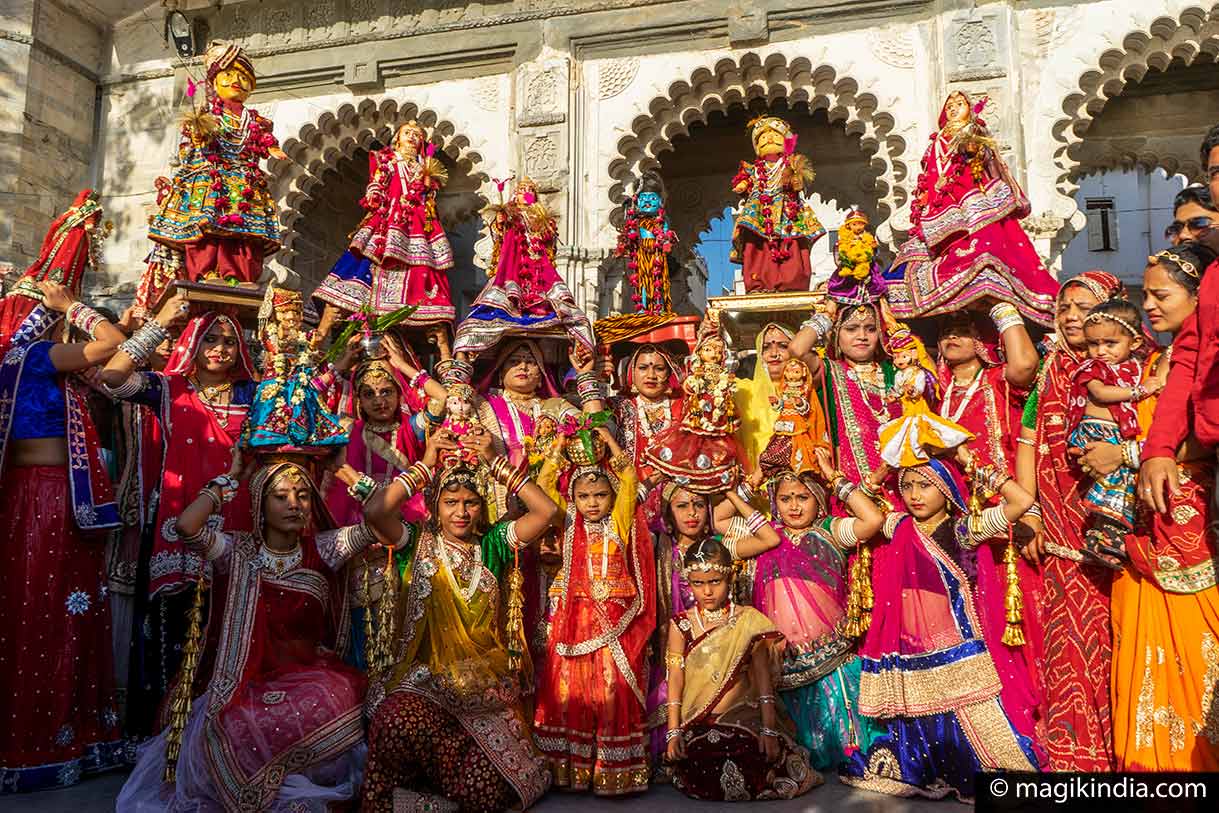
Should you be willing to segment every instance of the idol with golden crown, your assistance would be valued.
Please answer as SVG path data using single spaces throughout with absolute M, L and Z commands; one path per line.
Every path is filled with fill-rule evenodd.
M 417 309 L 403 321 L 409 326 L 451 322 L 455 315 L 447 272 L 455 265 L 451 246 L 437 213 L 436 200 L 440 189 L 449 181 L 446 167 L 435 155 L 424 128 L 414 119 L 398 127 L 391 146 L 369 153 L 369 180 L 360 203 L 367 213 L 350 238 L 349 250 L 341 257 L 313 295 L 315 299 L 349 312 L 367 310 L 381 315 L 412 304 Z
M 263 379 L 257 387 L 242 436 L 242 445 L 259 449 L 290 447 L 297 448 L 342 446 L 348 442 L 349 424 L 325 408 L 314 382 L 320 358 L 313 332 L 304 329 L 303 306 L 301 292 L 269 285 L 259 315 L 259 336 L 264 348 Z
M 744 284 L 747 292 L 776 291 L 808 291 L 811 276 L 810 248 L 826 232 L 810 207 L 805 203 L 804 194 L 816 176 L 808 158 L 795 152 L 797 136 L 789 123 L 777 117 L 765 116 L 750 122 L 750 134 L 756 157 L 752 162 L 742 162 L 732 182 L 732 190 L 742 197 L 736 215 L 730 260 L 743 266 Z
M 877 255 L 879 244 L 875 236 L 868 230 L 869 216 L 859 207 L 853 205 L 839 230 L 836 261 L 836 270 L 827 283 L 827 294 L 836 302 L 846 305 L 856 305 L 875 302 L 884 297 L 886 285 Z
M 155 244 L 136 303 L 150 310 L 176 278 L 255 284 L 262 275 L 264 258 L 280 248 L 280 230 L 276 206 L 268 187 L 269 176 L 260 166 L 266 157 L 285 158 L 272 131 L 273 123 L 244 104 L 257 85 L 253 64 L 238 45 L 213 41 L 203 58 L 206 70 L 205 99 L 202 108 L 193 108 L 182 120 L 177 166 L 171 180 L 158 179 L 158 212 L 150 218 L 149 237 Z
M 957 311 L 976 302 L 1008 301 L 1025 317 L 1045 327 L 1052 327 L 1058 283 L 1047 270 L 1019 221 L 1031 212 L 1029 200 L 999 154 L 999 145 L 981 115 L 987 98 L 974 102 L 962 91 L 950 93 L 939 116 L 939 126 L 926 150 L 910 209 L 911 236 L 901 247 L 889 273 L 888 297 L 893 314 L 900 319 L 928 317 Z
M 478 354 L 494 347 L 505 334 L 532 336 L 566 333 L 574 342 L 591 352 L 594 346 L 591 323 L 556 269 L 555 256 L 558 235 L 555 215 L 541 200 L 537 184 L 527 176 L 518 181 L 508 200 L 488 207 L 484 214 L 493 242 L 487 283 L 456 332 L 453 352 Z

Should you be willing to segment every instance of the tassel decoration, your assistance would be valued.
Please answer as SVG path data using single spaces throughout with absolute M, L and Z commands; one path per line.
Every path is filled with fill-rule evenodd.
M 360 600 L 364 608 L 364 644 L 363 642 L 365 668 L 371 670 L 375 646 L 373 618 L 374 610 L 371 597 L 370 574 L 369 563 L 365 560 L 363 570 Z
M 858 548 L 857 554 L 849 569 L 849 577 L 846 614 L 843 630 L 845 636 L 855 638 L 860 637 L 866 633 L 870 626 L 872 608 L 874 600 L 871 584 L 871 550 L 868 545 L 861 543 Z
M 519 551 L 514 551 L 514 561 L 508 577 L 508 596 L 506 626 L 509 669 L 518 673 L 522 667 L 526 644 L 524 632 L 523 605 L 523 577 L 519 563 Z
M 1009 527 L 1009 538 L 1003 557 L 1006 575 L 1006 587 L 1004 601 L 1006 624 L 1001 640 L 1003 644 L 1014 647 L 1023 646 L 1026 642 L 1022 627 L 1023 621 L 1023 600 L 1017 568 L 1017 550 Z
M 166 738 L 166 761 L 163 780 L 171 785 L 176 782 L 176 767 L 180 755 L 182 737 L 192 705 L 192 692 L 202 647 L 202 612 L 205 588 L 202 572 L 197 579 L 193 601 L 188 614 L 188 630 L 177 684 L 174 689 L 170 707 L 170 723 Z

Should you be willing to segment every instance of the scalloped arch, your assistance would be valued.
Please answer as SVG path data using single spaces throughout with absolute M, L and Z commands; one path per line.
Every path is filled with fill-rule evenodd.
M 482 166 L 486 146 L 458 130 L 451 120 L 435 110 L 392 99 L 365 99 L 356 103 L 345 103 L 336 110 L 323 113 L 315 121 L 304 124 L 296 136 L 287 138 L 281 146 L 290 160 L 270 160 L 272 193 L 279 203 L 281 224 L 284 229 L 283 248 L 278 257 L 289 268 L 293 267 L 296 255 L 293 245 L 298 234 L 297 225 L 303 213 L 325 185 L 324 176 L 329 171 L 337 171 L 339 161 L 352 158 L 359 148 L 368 149 L 373 142 L 388 143 L 398 125 L 414 118 L 428 130 L 430 142 L 454 161 L 459 171 L 478 184 L 478 188 L 470 190 L 484 197 L 491 179 Z
M 1164 16 L 1157 18 L 1144 30 L 1133 31 L 1123 37 L 1121 48 L 1109 48 L 1100 54 L 1095 67 L 1083 72 L 1079 78 L 1077 88 L 1062 100 L 1063 117 L 1056 120 L 1052 130 L 1057 146 L 1054 155 L 1059 172 L 1056 182 L 1058 190 L 1070 198 L 1079 190 L 1076 180 L 1081 174 L 1116 167 L 1162 168 L 1171 173 L 1197 177 L 1201 170 L 1198 162 L 1148 151 L 1108 157 L 1100 161 L 1084 161 L 1089 157 L 1084 143 L 1089 128 L 1110 100 L 1122 93 L 1128 84 L 1140 81 L 1150 69 L 1167 70 L 1175 59 L 1189 66 L 1204 54 L 1212 60 L 1219 54 L 1219 3 L 1208 9 L 1197 6 L 1187 8 L 1176 17 Z
M 695 68 L 688 78 L 670 83 L 666 95 L 656 96 L 647 104 L 648 114 L 635 116 L 630 125 L 630 134 L 618 140 L 617 154 L 606 167 L 612 181 L 608 195 L 613 204 L 621 204 L 630 185 L 644 172 L 658 167 L 660 154 L 673 149 L 674 138 L 688 134 L 692 124 L 707 122 L 709 114 L 757 99 L 808 104 L 811 112 L 823 108 L 832 124 L 842 123 L 848 135 L 859 135 L 861 148 L 873 153 L 872 163 L 877 165 L 877 226 L 905 205 L 907 192 L 899 182 L 910 174 L 905 160 L 906 140 L 895 131 L 895 117 L 881 110 L 877 96 L 859 90 L 859 83 L 851 76 L 840 76 L 832 65 L 815 65 L 804 57 L 789 58 L 780 52 L 764 57 L 749 51 L 738 58 L 721 58 L 712 65 Z

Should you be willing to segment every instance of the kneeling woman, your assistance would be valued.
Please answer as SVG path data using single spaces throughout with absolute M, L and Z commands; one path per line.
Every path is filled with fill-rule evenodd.
M 197 672 L 206 691 L 194 699 L 184 730 L 172 725 L 141 750 L 138 763 L 117 801 L 119 810 L 194 809 L 324 811 L 355 796 L 364 752 L 362 723 L 365 677 L 341 661 L 349 627 L 348 606 L 341 570 L 345 562 L 378 539 L 365 524 L 326 531 L 329 520 L 310 474 L 295 462 L 277 462 L 258 469 L 250 480 L 254 533 L 227 534 L 214 530 L 217 510 L 235 496 L 243 469 L 240 448 L 236 446 L 228 475 L 212 480 L 176 520 L 177 534 L 188 549 L 212 564 L 212 588 L 224 609 L 218 625 L 209 625 L 205 661 L 215 659 L 209 682 L 206 668 Z M 189 642 L 180 686 L 173 691 L 175 706 L 185 699 L 193 668 Z M 352 486 L 360 475 L 346 465 L 336 475 Z
M 895 795 L 941 798 L 953 793 L 963 801 L 973 799 L 976 772 L 984 770 L 1034 771 L 1044 760 L 1032 737 L 1020 731 L 1017 721 L 1031 718 L 1027 709 L 1017 708 L 1015 696 L 1006 693 L 982 623 L 986 609 L 976 598 L 977 546 L 988 541 L 1006 540 L 1012 523 L 1027 511 L 1034 498 L 1002 470 L 981 469 L 975 479 L 1003 498 L 999 504 L 970 515 L 967 482 L 953 461 L 924 457 L 921 463 L 902 467 L 899 480 L 900 492 L 908 514 L 889 514 L 884 529 L 891 542 L 876 549 L 873 573 L 873 621 L 859 649 L 863 668 L 859 696 L 860 712 L 878 719 L 888 730 L 842 768 L 845 783 Z M 972 462 L 963 445 L 956 453 L 966 468 Z M 916 451 L 926 444 L 915 441 Z
M 480 488 L 489 479 L 459 464 L 433 475 L 427 462 L 458 446 L 454 437 L 444 429 L 432 436 L 426 456 L 370 499 L 366 514 L 380 533 L 394 539 L 404 532 L 399 506 L 416 491 L 425 492 L 429 514 L 402 578 L 406 598 L 398 603 L 396 665 L 370 689 L 369 755 L 361 808 L 367 813 L 384 813 L 398 809 L 452 809 L 488 811 L 529 807 L 545 793 L 551 780 L 545 762 L 536 755 L 522 708 L 523 673 L 515 659 L 524 655 L 520 628 L 505 634 L 503 616 L 519 611 L 519 570 L 506 574 L 515 552 L 539 538 L 557 517 L 557 506 L 526 477 L 526 469 L 509 466 L 508 459 L 492 457 L 492 435 L 479 426 L 465 439 L 476 448 L 492 480 L 520 498 L 527 509 L 522 517 L 486 528 L 487 500 Z M 509 597 L 507 614 L 500 611 L 505 595 Z
M 730 601 L 734 558 L 722 544 L 709 538 L 690 546 L 684 557 L 684 573 L 697 602 L 692 608 L 674 615 L 668 625 L 668 644 L 665 659 L 670 697 L 681 699 L 668 701 L 667 757 L 674 763 L 674 785 L 691 798 L 715 801 L 739 801 L 794 798 L 822 782 L 820 774 L 810 768 L 808 753 L 793 741 L 795 728 L 775 695 L 784 636 L 760 611 Z

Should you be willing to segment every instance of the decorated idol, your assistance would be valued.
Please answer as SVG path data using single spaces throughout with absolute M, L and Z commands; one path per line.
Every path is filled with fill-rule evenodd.
M 399 126 L 391 146 L 369 153 L 369 180 L 360 203 L 367 213 L 352 235 L 348 250 L 339 260 L 312 296 L 322 302 L 352 313 L 367 308 L 378 314 L 390 313 L 408 304 L 417 308 L 406 320 L 406 325 L 451 321 L 455 316 L 447 273 L 454 265 L 452 249 L 436 211 L 436 195 L 449 179 L 446 168 L 435 155 L 424 128 L 413 120 Z
M 737 211 L 730 260 L 742 264 L 746 291 L 805 291 L 809 289 L 811 270 L 809 254 L 811 245 L 826 232 L 802 196 L 816 176 L 808 159 L 794 151 L 797 137 L 789 123 L 777 117 L 767 116 L 753 120 L 749 128 L 756 157 L 752 162 L 743 162 L 732 182 L 732 190 L 742 198 Z
M 868 231 L 869 219 L 866 213 L 858 207 L 852 207 L 838 234 L 836 268 L 827 285 L 827 292 L 831 298 L 842 304 L 855 305 L 874 302 L 885 295 L 886 285 L 877 255 L 879 244 L 875 236 Z
M 279 220 L 260 161 L 269 156 L 285 158 L 272 131 L 273 123 L 244 104 L 257 85 L 253 64 L 238 45 L 214 41 L 203 56 L 206 73 L 204 105 L 183 116 L 177 164 L 172 180 L 158 179 L 158 210 L 149 223 L 149 238 L 160 246 L 153 248 L 137 302 L 150 310 L 175 278 L 212 279 L 238 283 L 256 283 L 262 274 L 264 258 L 280 247 Z
M 893 313 L 898 318 L 922 317 L 954 312 L 981 298 L 1011 301 L 1025 318 L 1047 327 L 1052 326 L 1056 285 L 1018 221 L 1030 213 L 1029 201 L 998 153 L 998 144 L 979 114 L 987 99 L 974 104 L 964 92 L 950 93 L 939 118 L 939 127 L 925 153 L 911 209 L 912 236 L 900 249 L 890 274 L 889 298 Z
M 624 222 L 619 230 L 615 256 L 625 258 L 627 267 L 627 280 L 632 291 L 632 301 L 637 312 L 658 314 L 671 312 L 672 307 L 669 278 L 669 255 L 677 241 L 676 234 L 670 227 L 665 210 L 663 183 L 656 172 L 647 172 L 641 179 L 634 195 L 626 202 Z

